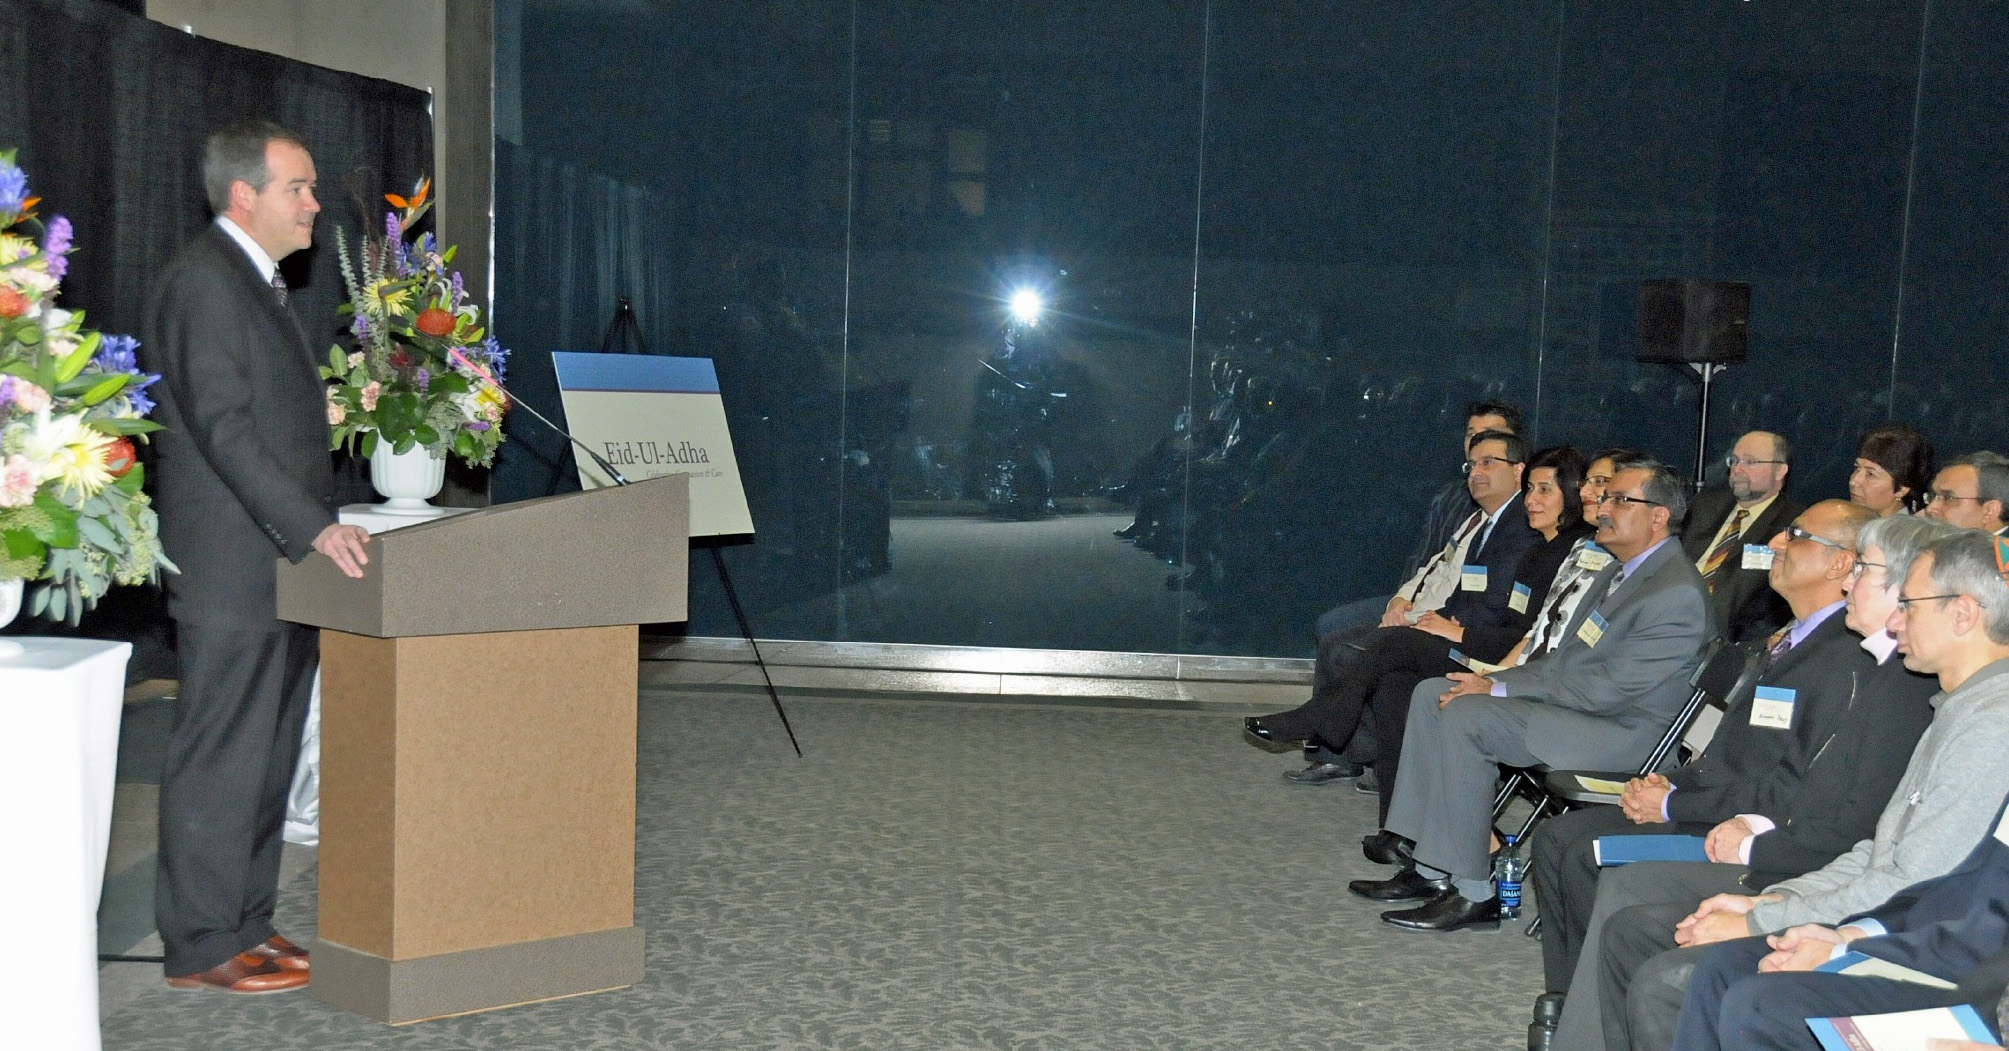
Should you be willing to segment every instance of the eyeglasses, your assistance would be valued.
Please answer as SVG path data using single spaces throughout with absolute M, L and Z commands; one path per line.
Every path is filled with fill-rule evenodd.
M 1813 534 L 1796 524 L 1791 524 L 1784 531 L 1789 539 L 1809 541 L 1841 551 L 1853 553 L 1853 549 L 1832 540 Z
M 1499 457 L 1488 456 L 1466 461 L 1462 464 L 1463 471 L 1468 473 L 1477 468 L 1490 469 L 1499 465 L 1518 465 L 1523 461 L 1515 461 Z
M 1750 467 L 1762 464 L 1783 464 L 1789 461 L 1774 459 L 1762 459 L 1744 458 L 1732 454 L 1725 457 L 1726 466 L 1730 468 Z
M 1665 504 L 1640 497 L 1636 497 L 1619 493 L 1607 492 L 1597 497 L 1597 503 L 1601 506 L 1608 503 L 1625 504 L 1638 504 L 1664 508 Z
M 1967 597 L 1957 593 L 1911 597 L 1900 596 L 1896 602 L 1899 609 L 1909 614 L 1911 604 L 1919 602 L 1938 600 L 1946 600 Z M 1977 598 L 1977 605 L 1982 605 Z
M 1887 564 L 1858 559 L 1850 569 L 1851 577 L 1859 579 L 1867 568 L 1889 569 Z
M 1960 496 L 1944 491 L 1928 491 L 1925 496 L 1925 503 L 1930 504 L 1943 502 L 1947 503 L 1956 503 L 1962 501 L 1982 502 L 1979 497 Z

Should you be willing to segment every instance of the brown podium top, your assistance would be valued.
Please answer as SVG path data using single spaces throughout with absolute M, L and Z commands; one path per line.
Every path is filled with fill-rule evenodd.
M 634 483 L 485 508 L 373 536 L 367 549 L 371 559 L 361 580 L 344 577 L 328 557 L 315 552 L 297 565 L 278 560 L 277 603 L 280 619 L 381 638 L 683 621 L 687 616 L 688 477 L 672 475 Z

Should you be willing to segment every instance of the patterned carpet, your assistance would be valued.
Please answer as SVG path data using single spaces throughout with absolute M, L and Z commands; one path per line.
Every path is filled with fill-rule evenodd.
M 1292 761 L 1243 744 L 1235 720 L 1218 715 L 870 701 L 797 700 L 790 710 L 808 758 L 794 759 L 764 699 L 648 692 L 642 701 L 637 922 L 647 931 L 648 977 L 632 989 L 392 1029 L 296 994 L 239 999 L 153 987 L 109 1008 L 104 1046 L 114 1049 L 298 1048 L 417 1049 L 1175 1048 L 1500 1049 L 1523 1045 L 1529 1004 L 1540 987 L 1538 945 L 1513 925 L 1499 933 L 1407 934 L 1378 923 L 1375 907 L 1344 892 L 1345 880 L 1385 871 L 1362 860 L 1355 843 L 1372 825 L 1373 799 L 1345 787 L 1293 788 L 1278 776 Z M 279 926 L 299 940 L 313 933 L 315 874 L 310 867 L 285 885 Z

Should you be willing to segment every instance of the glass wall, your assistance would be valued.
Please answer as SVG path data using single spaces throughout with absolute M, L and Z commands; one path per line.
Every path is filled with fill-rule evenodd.
M 496 318 L 526 400 L 548 397 L 550 349 L 599 350 L 620 298 L 633 304 L 640 338 L 610 347 L 715 359 L 758 534 L 723 551 L 761 637 L 1303 656 L 1317 612 L 1394 586 L 1430 495 L 1456 477 L 1465 404 L 1484 397 L 1521 405 L 1536 443 L 1638 444 L 1687 469 L 1695 464 L 1701 385 L 1687 367 L 1636 362 L 1638 282 L 1675 276 L 1751 283 L 1750 358 L 1717 377 L 1710 402 L 1710 458 L 1752 425 L 1781 429 L 1799 446 L 1791 487 L 1804 499 L 1841 493 L 1858 432 L 1891 416 L 1917 425 L 1949 452 L 2009 444 L 1991 410 L 2002 392 L 2008 149 L 1998 131 L 2009 88 L 2005 6 L 1978 0 L 1866 0 L 1837 8 L 1741 0 L 1367 3 L 1362 0 L 1051 0 L 950 4 L 913 0 L 528 0 L 499 6 Z M 560 443 L 515 421 L 495 497 L 533 496 L 568 485 Z M 693 560 L 693 634 L 736 634 L 707 554 Z

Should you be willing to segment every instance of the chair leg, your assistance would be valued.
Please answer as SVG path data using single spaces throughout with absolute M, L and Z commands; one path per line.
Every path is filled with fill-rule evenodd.
M 1542 923 L 1542 917 L 1538 915 L 1527 925 L 1523 932 L 1526 936 L 1539 939 Z

